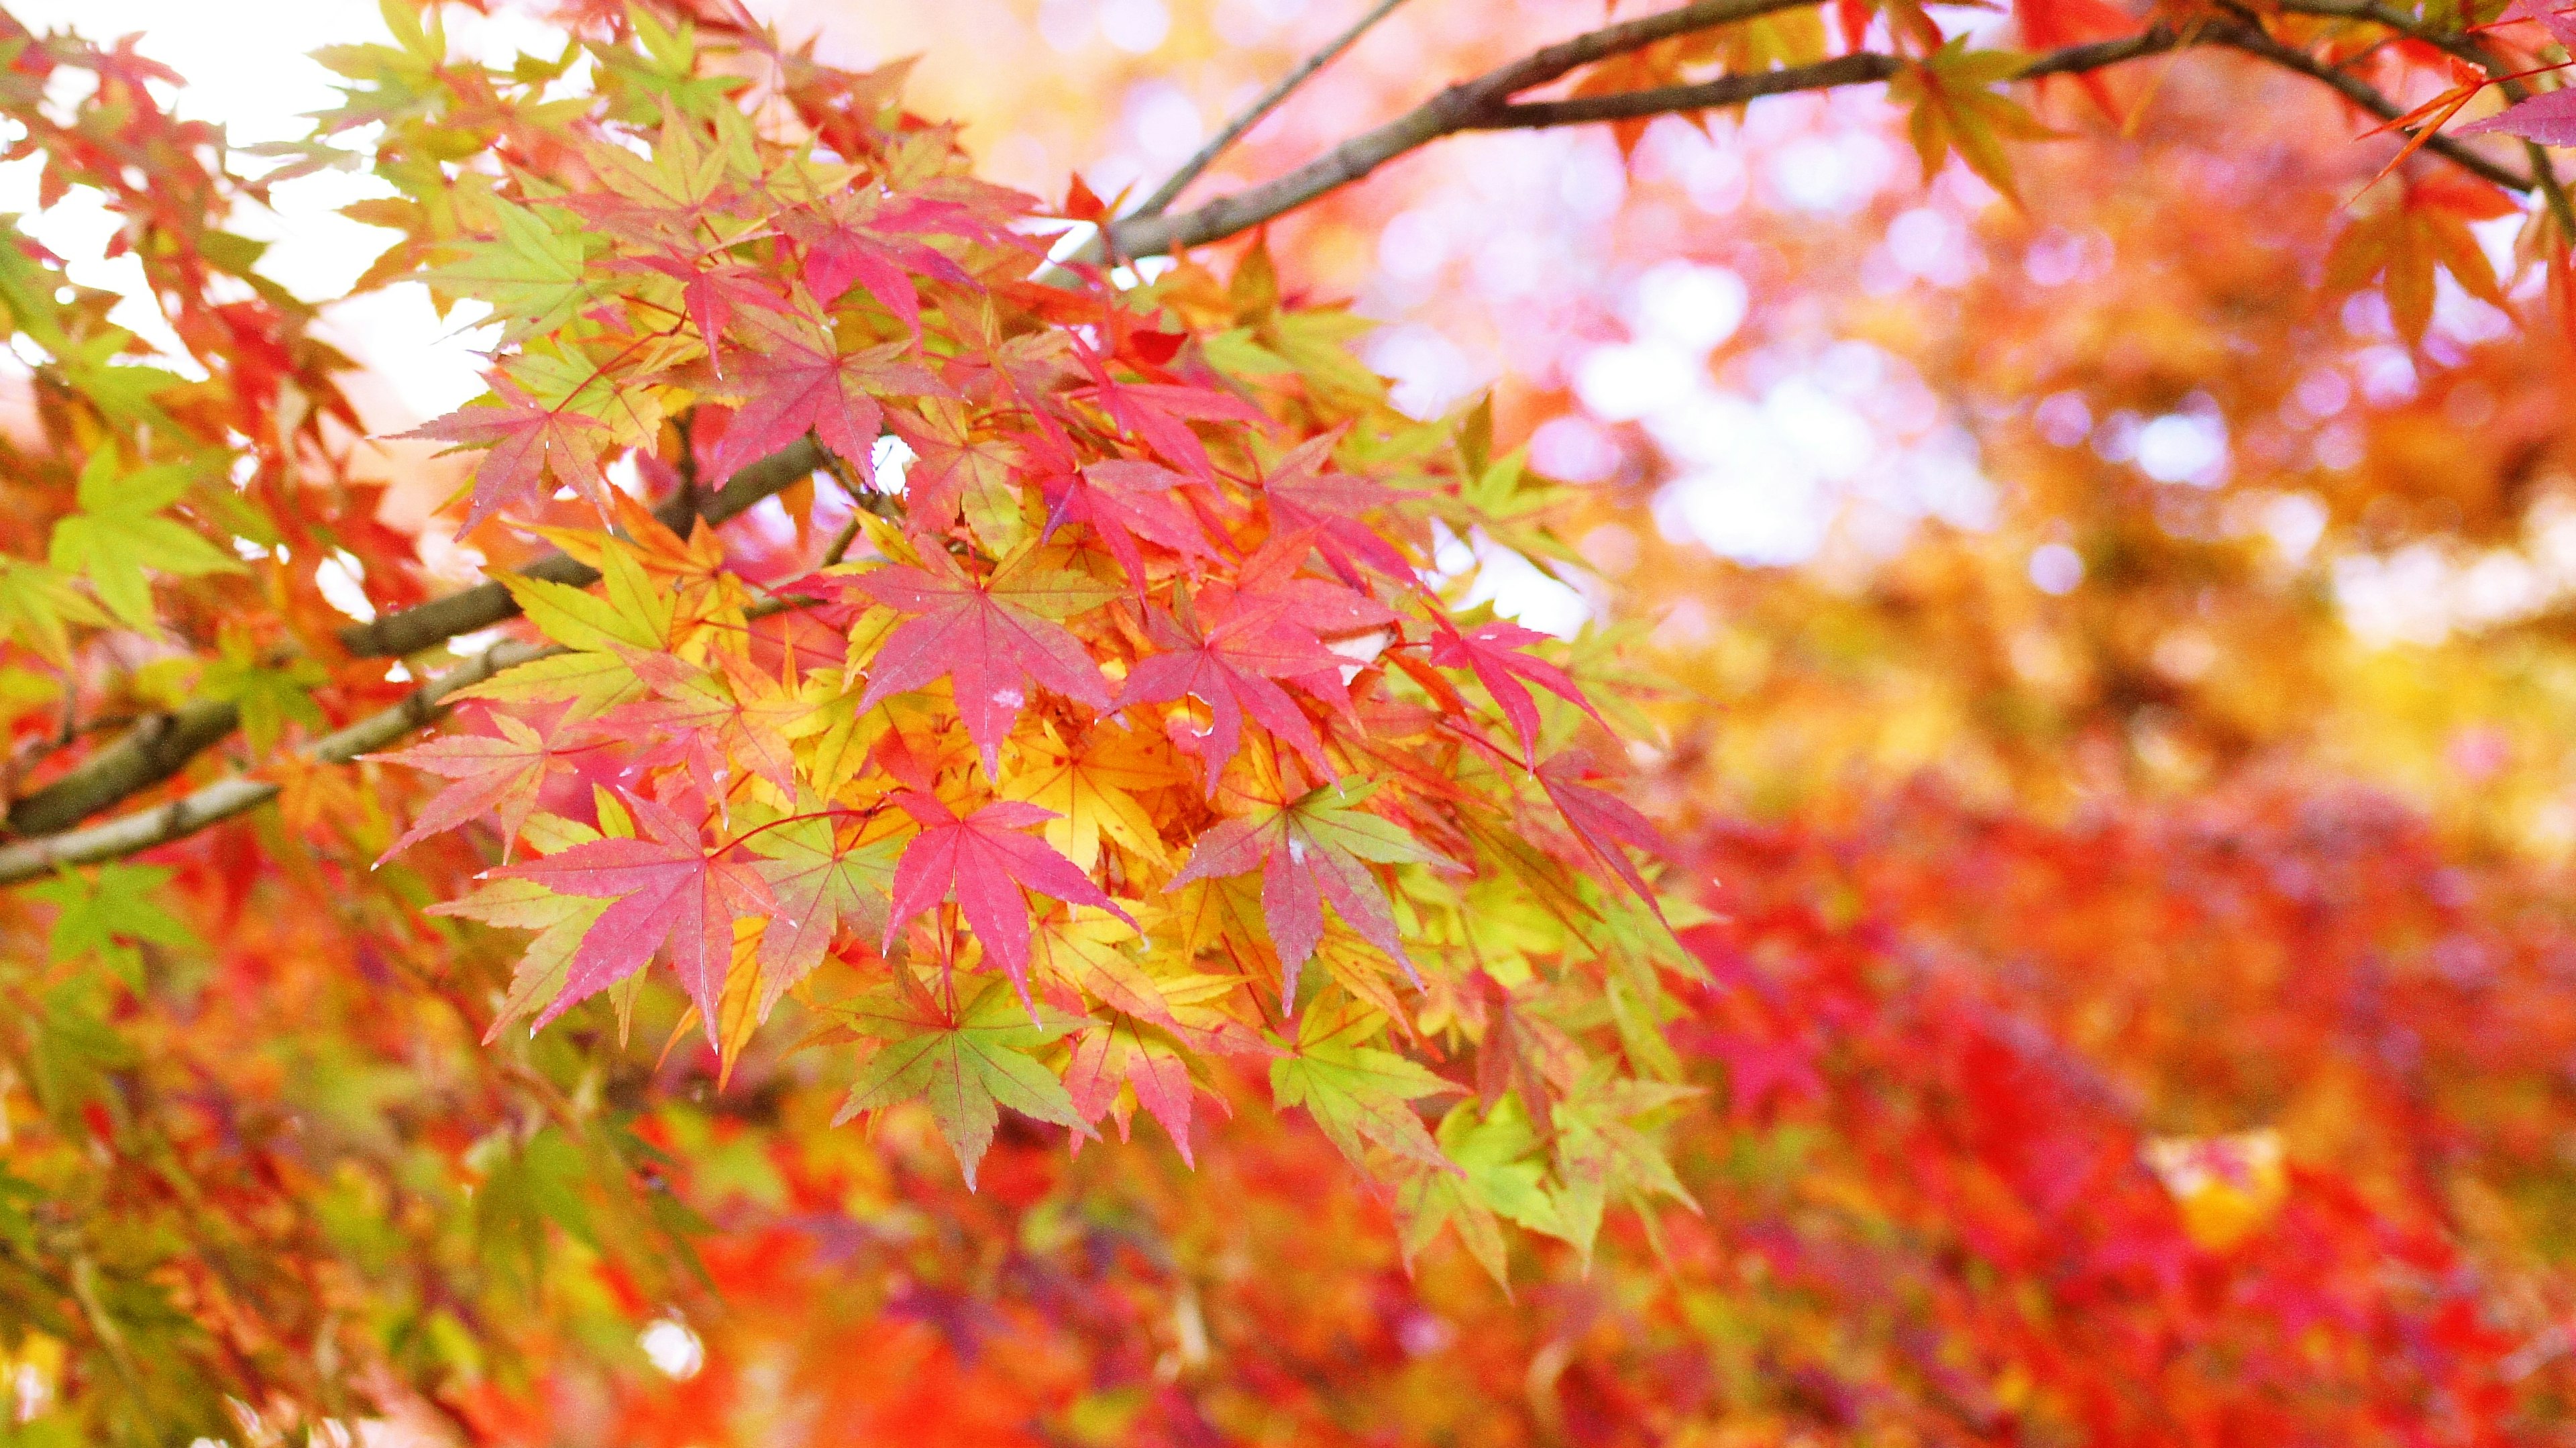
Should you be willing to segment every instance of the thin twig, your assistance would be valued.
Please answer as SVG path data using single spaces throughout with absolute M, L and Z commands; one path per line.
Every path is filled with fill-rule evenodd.
M 1232 119 L 1223 129 L 1129 214 L 1131 218 L 1159 216 L 1235 142 L 1267 116 L 1309 77 L 1339 56 L 1405 0 L 1381 0 L 1342 33 L 1294 67 Z

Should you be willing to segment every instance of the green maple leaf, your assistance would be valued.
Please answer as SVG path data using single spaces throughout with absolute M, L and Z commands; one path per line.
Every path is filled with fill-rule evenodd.
M 1669 1198 L 1696 1214 L 1701 1208 L 1682 1186 L 1651 1130 L 1653 1122 L 1668 1108 L 1701 1094 L 1698 1087 L 1618 1078 L 1610 1061 L 1594 1062 L 1575 1089 L 1553 1108 L 1556 1165 L 1563 1188 L 1556 1199 L 1564 1230 L 1559 1233 L 1588 1261 L 1607 1204 L 1615 1199 L 1631 1206 L 1652 1233 L 1655 1219 L 1650 1210 L 1652 1197 Z
M 834 820 L 819 815 L 751 836 L 746 846 L 764 859 L 753 868 L 771 888 L 778 908 L 765 925 L 758 955 L 763 974 L 756 1016 L 764 1021 L 782 994 L 821 963 L 838 931 L 845 928 L 862 938 L 875 939 L 884 929 L 896 867 L 907 839 L 896 835 L 842 847 Z M 809 797 L 799 808 L 815 808 Z
M 2060 136 L 2018 103 L 1993 88 L 2023 73 L 2029 58 L 2011 51 L 1968 48 L 1965 36 L 1948 41 L 1918 64 L 1905 67 L 1889 83 L 1889 100 L 1909 108 L 1909 134 L 1928 184 L 1953 150 L 1981 178 L 2019 207 L 2019 201 L 2003 139 L 2051 139 Z
M 1277 1106 L 1303 1105 L 1326 1136 L 1355 1164 L 1365 1164 L 1365 1143 L 1370 1142 L 1439 1170 L 1455 1171 L 1409 1102 L 1461 1090 L 1408 1058 L 1361 1043 L 1377 1038 L 1383 1021 L 1374 1010 L 1356 1004 L 1310 1010 L 1303 1019 L 1293 1052 L 1273 1060 L 1270 1079 Z
M 246 737 L 257 754 L 265 755 L 276 746 L 285 722 L 291 719 L 317 730 L 327 726 L 327 719 L 311 697 L 311 691 L 327 681 L 328 673 L 314 661 L 299 659 L 284 668 L 267 667 L 246 635 L 226 628 L 220 642 L 220 656 L 208 664 L 201 682 L 207 696 L 232 702 L 238 710 Z
M 26 893 L 60 908 L 48 940 L 49 957 L 62 962 L 95 955 L 133 985 L 140 981 L 140 958 L 135 941 L 185 949 L 200 944 L 195 933 L 154 899 L 176 872 L 166 867 L 106 864 L 87 878 L 65 868 L 54 878 L 29 885 Z
M 184 576 L 243 571 L 241 565 L 185 526 L 159 514 L 183 495 L 197 470 L 188 464 L 168 464 L 119 475 L 113 448 L 101 448 L 92 454 L 77 483 L 79 513 L 56 522 L 49 552 L 53 567 L 88 575 L 101 600 L 122 621 L 141 630 L 156 625 L 146 569 Z
M 1030 1117 L 1084 1131 L 1086 1124 L 1060 1079 L 1026 1051 L 1055 1042 L 1084 1023 L 1043 1008 L 1033 1013 L 1001 977 L 957 980 L 958 990 L 974 992 L 952 1015 L 907 981 L 874 992 L 841 1011 L 853 1028 L 884 1043 L 865 1063 L 835 1123 L 911 1100 L 924 1101 L 957 1157 L 970 1189 L 998 1123 L 998 1107 L 1006 1105 Z
M 57 569 L 29 560 L 0 558 L 0 641 L 18 640 L 58 667 L 69 664 L 69 624 L 101 625 L 109 621 L 91 600 L 75 590 Z
M 503 325 L 504 345 L 559 327 L 576 316 L 592 294 L 584 262 L 593 240 L 580 230 L 561 231 L 533 211 L 497 197 L 492 202 L 498 217 L 497 239 L 463 244 L 467 254 L 462 260 L 427 272 L 422 278 L 440 291 L 487 302 Z
M 111 421 L 146 426 L 158 434 L 177 435 L 182 430 L 153 399 L 163 392 L 182 385 L 184 379 L 167 370 L 126 360 L 128 347 L 134 342 L 134 334 L 111 326 L 79 340 L 66 339 L 53 349 L 72 390 L 87 400 Z
M 1533 1231 L 1570 1240 L 1569 1229 L 1545 1185 L 1546 1165 L 1540 1143 L 1517 1100 L 1507 1094 L 1487 1113 L 1471 1100 L 1454 1106 L 1441 1123 L 1437 1140 L 1455 1171 L 1423 1170 L 1406 1181 L 1396 1195 L 1404 1249 L 1409 1258 L 1431 1242 L 1443 1226 L 1454 1226 L 1470 1252 L 1498 1282 L 1507 1285 L 1505 1247 L 1498 1220 L 1507 1218 Z

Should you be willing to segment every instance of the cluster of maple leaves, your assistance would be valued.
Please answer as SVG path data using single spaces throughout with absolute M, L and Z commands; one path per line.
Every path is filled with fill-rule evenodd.
M 1005 1107 L 1085 1134 L 1142 1106 L 1187 1153 L 1200 1062 L 1233 1054 L 1270 1059 L 1278 1103 L 1303 1106 L 1346 1153 L 1412 1183 L 1428 1224 L 1492 1211 L 1411 1103 L 1459 1090 L 1405 1050 L 1484 1039 L 1488 1074 L 1518 1089 L 1462 1109 L 1448 1135 L 1506 1131 L 1549 1190 L 1509 1209 L 1523 1223 L 1589 1241 L 1603 1204 L 1674 1187 L 1633 1120 L 1673 1100 L 1526 1001 L 1597 972 L 1604 951 L 1636 957 L 1653 1007 L 1660 912 L 1630 849 L 1656 846 L 1647 821 L 1604 788 L 1581 734 L 1610 726 L 1538 633 L 1443 605 L 1432 530 L 1477 531 L 1482 495 L 1525 492 L 1517 458 L 1490 458 L 1483 418 L 1430 427 L 1211 363 L 1204 311 L 1239 325 L 1264 311 L 1256 269 L 1223 295 L 1199 271 L 1120 294 L 1089 268 L 1071 286 L 1044 281 L 1032 202 L 972 178 L 948 130 L 887 120 L 864 79 L 775 136 L 722 92 L 659 84 L 552 132 L 549 177 L 442 170 L 417 205 L 458 229 L 417 231 L 403 249 L 440 296 L 486 303 L 506 348 L 491 370 L 492 398 L 427 424 L 418 435 L 480 449 L 464 531 L 546 519 L 558 485 L 595 512 L 544 534 L 604 574 L 603 591 L 500 575 L 553 650 L 460 693 L 489 721 L 389 757 L 453 779 L 394 845 L 488 818 L 513 858 L 438 912 L 537 931 L 493 1031 L 526 1014 L 537 1027 L 607 991 L 627 1010 L 650 960 L 668 961 L 709 1044 L 727 1064 L 788 995 L 865 1051 L 846 1113 L 927 1102 L 971 1177 Z M 715 490 L 811 437 L 848 524 L 833 549 L 801 574 L 746 578 L 705 530 L 684 539 L 607 481 L 621 458 L 680 488 Z M 1556 933 L 1506 940 L 1487 914 L 1497 894 L 1538 901 Z M 637 16 L 641 53 L 693 75 L 692 37 Z M 337 124 L 394 113 L 390 100 L 360 85 Z M 436 63 L 440 37 L 412 29 L 406 64 Z M 807 989 L 827 959 L 849 972 L 835 993 Z
M 1265 249 L 1159 277 L 1046 261 L 1059 216 L 971 177 L 954 133 L 897 108 L 898 71 L 852 76 L 683 8 L 568 6 L 562 56 L 476 64 L 399 2 L 390 45 L 329 52 L 348 97 L 286 165 L 368 168 L 394 192 L 352 208 L 400 237 L 363 287 L 419 278 L 498 324 L 490 397 L 423 429 L 473 470 L 460 521 L 528 622 L 495 653 L 354 657 L 317 567 L 357 576 L 389 625 L 440 588 L 355 474 L 343 365 L 224 217 L 262 193 L 162 102 L 173 77 L 130 52 L 26 37 L 0 75 L 49 205 L 74 186 L 105 197 L 187 357 L 162 356 L 14 227 L 0 247 L 0 300 L 37 365 L 31 421 L 9 430 L 0 601 L 12 828 L 120 751 L 108 731 L 242 726 L 185 781 L 244 766 L 280 781 L 280 809 L 138 863 L 53 873 L 0 915 L 0 1361 L 32 1439 L 340 1433 L 351 1416 L 430 1416 L 429 1437 L 973 1441 L 1528 1440 L 1790 1439 L 2522 1440 L 2564 1410 L 2566 1287 L 2512 1223 L 2562 1200 L 2556 1072 L 2569 1038 L 2548 886 L 2459 861 L 2385 806 L 2264 798 L 2068 831 L 1909 796 L 1854 830 L 1702 821 L 1668 852 L 1609 776 L 1638 721 L 1597 636 L 1562 644 L 1465 606 L 1443 544 L 1558 563 L 1577 504 L 1492 446 L 1490 418 L 1405 419 L 1341 344 L 1362 324 L 1282 295 Z M 2468 227 L 2506 202 L 2420 161 L 2340 227 L 2331 290 L 2379 281 L 2401 338 L 2432 325 L 2438 269 L 2491 302 L 2506 294 Z M 2008 191 L 1998 139 L 2031 129 L 1996 86 L 2014 64 L 1888 6 L 1926 168 L 1953 151 Z M 457 661 L 488 669 L 440 736 L 351 771 L 281 747 L 384 706 Z M 1594 95 L 1773 65 L 1782 28 L 1738 27 L 1579 80 Z M 1760 724 L 1766 739 L 1898 723 L 1850 690 Z M 666 1386 L 626 1346 L 647 1321 L 700 1333 L 700 1370 Z M 2022 7 L 2032 45 L 2124 33 L 2128 18 L 2068 5 Z M 1870 603 L 1763 591 L 1780 639 Z M 2361 74 L 2426 63 L 2424 46 L 2330 51 Z M 2494 126 L 2545 138 L 2554 90 Z M 1141 1109 L 1177 1148 L 1123 1139 Z M 2179 550 L 2133 498 L 2122 524 Z M 1854 50 L 1871 10 L 1837 7 Z

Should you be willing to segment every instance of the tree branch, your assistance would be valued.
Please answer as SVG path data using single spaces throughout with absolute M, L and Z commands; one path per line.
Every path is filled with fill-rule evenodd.
M 1245 231 L 1366 175 L 1389 160 L 1463 128 L 1468 119 L 1522 91 L 1557 80 L 1581 66 L 1670 38 L 1812 4 L 1816 0 L 1698 0 L 1689 5 L 1593 31 L 1542 49 L 1474 79 L 1451 86 L 1411 112 L 1340 144 L 1322 157 L 1280 177 L 1175 216 L 1136 216 L 1112 224 L 1111 248 L 1122 258 L 1163 254 Z
M 2203 26 L 2203 37 L 2207 42 L 2223 45 L 2325 83 L 2356 106 L 2384 120 L 2394 120 L 2405 111 L 2365 81 L 2328 66 L 2252 26 L 2215 22 Z M 2521 194 L 2535 189 L 2533 179 L 2493 161 L 2453 137 L 2434 136 L 2423 148 L 2493 183 Z
M 1724 107 L 1766 96 L 1884 81 L 1903 63 L 1898 57 L 1865 52 L 1792 68 L 1719 77 L 1708 82 L 1614 95 L 1515 104 L 1511 95 L 1560 78 L 1580 66 L 1677 35 L 1740 22 L 1811 0 L 1707 0 L 1577 37 L 1447 89 L 1407 113 L 1348 140 L 1296 170 L 1180 214 L 1131 216 L 1111 226 L 1108 249 L 1122 258 L 1162 254 L 1232 236 L 1285 214 L 1366 176 L 1384 163 L 1442 137 L 1464 131 L 1555 127 Z M 2327 84 L 2352 103 L 2386 121 L 2404 112 L 2367 83 L 2323 64 L 2252 26 L 2218 20 L 2197 26 L 2193 43 L 2223 45 Z M 2069 47 L 2035 58 L 2016 78 L 2087 72 L 2178 47 L 2182 39 L 2160 23 L 2136 36 Z M 2290 9 L 2392 26 L 2469 59 L 2479 51 L 2459 36 L 2442 37 L 2369 0 L 2291 0 Z M 2544 168 L 2526 177 L 2450 137 L 2436 136 L 2424 148 L 2484 179 L 2518 192 L 2557 190 L 2556 177 Z
M 29 838 L 51 835 L 177 775 L 194 757 L 231 735 L 239 725 L 238 709 L 228 700 L 195 700 L 147 719 L 61 777 L 9 803 L 6 820 L 10 833 Z M 405 656 L 516 616 L 519 606 L 501 584 L 490 582 L 341 631 L 341 641 L 354 655 Z M 818 470 L 826 459 L 810 438 L 741 469 L 715 494 L 698 501 L 687 488 L 656 511 L 665 523 L 681 531 L 696 517 L 718 525 Z M 558 552 L 529 565 L 526 575 L 583 588 L 599 578 L 598 572 Z
M 175 841 L 272 801 L 282 790 L 278 784 L 238 772 L 172 801 L 91 826 L 0 847 L 0 887 L 22 882 L 62 867 L 118 859 Z M 382 748 L 440 718 L 453 695 L 516 665 L 568 652 L 561 646 L 514 640 L 496 644 L 470 661 L 432 679 L 387 708 L 304 745 L 296 753 L 310 762 L 343 766 Z M 764 600 L 746 609 L 747 618 L 760 619 L 813 602 L 808 598 L 788 594 Z
M 1341 54 L 1405 0 L 1380 0 L 1341 34 L 1291 69 L 1243 110 L 1129 214 L 1133 218 L 1159 216 L 1237 140 L 1266 117 L 1309 77 Z
M 494 581 L 369 622 L 343 628 L 338 637 L 351 654 L 368 657 L 400 657 L 515 616 L 520 611 L 504 587 Z M 824 452 L 808 438 L 741 469 L 715 494 L 700 500 L 686 487 L 656 511 L 666 525 L 683 534 L 695 518 L 718 525 L 825 466 Z M 598 580 L 598 572 L 559 552 L 520 570 L 527 575 L 580 588 Z
M 61 867 L 121 858 L 178 839 L 269 802 L 281 791 L 277 783 L 234 774 L 165 804 L 91 826 L 0 847 L 0 886 L 22 882 Z M 560 651 L 552 646 L 510 640 L 492 647 L 472 661 L 438 676 L 390 707 L 307 744 L 297 753 L 317 763 L 344 764 L 395 741 L 438 717 L 448 697 L 508 667 Z
M 2351 20 L 2374 25 L 2434 47 L 2480 68 L 2494 78 L 2509 101 L 2519 103 L 2534 94 L 2525 82 L 2510 75 L 2510 68 L 2478 39 L 2465 32 L 2449 32 L 2431 26 L 2375 0 L 2284 0 L 2280 8 L 2291 13 Z M 2565 236 L 2576 239 L 2576 209 L 2545 148 L 2536 142 L 2523 142 L 2533 178 Z

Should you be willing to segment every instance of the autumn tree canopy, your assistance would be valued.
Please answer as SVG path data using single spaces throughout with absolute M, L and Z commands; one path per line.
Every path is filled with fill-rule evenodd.
M 792 13 L 715 0 L 525 5 L 383 0 L 377 41 L 322 51 L 340 95 L 301 141 L 240 146 L 190 108 L 186 56 L 0 19 L 0 111 L 32 208 L 0 224 L 10 406 L 0 424 L 0 803 L 0 1441 L 37 1443 L 2539 1443 L 2563 1440 L 2576 1381 L 2576 941 L 2564 858 L 2576 844 L 2576 496 L 2565 424 L 2576 218 L 2556 169 L 2576 20 L 2545 5 L 2016 3 L 2008 14 L 1895 0 L 1482 7 L 1049 2 L 1057 59 L 967 121 L 930 111 L 913 63 L 838 64 Z M 477 341 L 482 396 L 437 416 L 390 413 L 347 342 L 352 305 L 410 294 Z M 1225 107 L 1151 176 L 1021 147 L 1002 178 L 977 143 L 1027 124 L 1096 156 L 1125 68 L 1186 74 Z M 317 296 L 258 240 L 285 188 L 327 176 L 383 249 L 352 288 Z M 991 13 L 916 16 L 940 54 L 1011 55 Z M 1422 379 L 1452 333 L 1504 360 L 1448 396 Z M 76 211 L 108 220 L 94 258 L 47 242 Z

